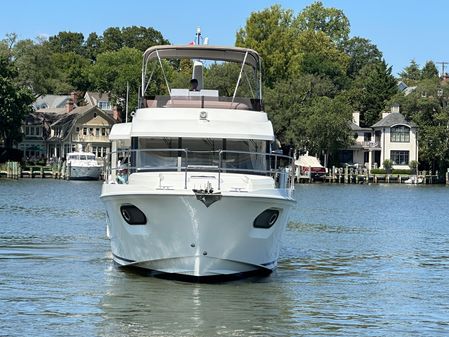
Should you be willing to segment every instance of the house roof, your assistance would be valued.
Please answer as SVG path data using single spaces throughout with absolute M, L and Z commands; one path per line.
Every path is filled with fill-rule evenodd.
M 87 91 L 85 94 L 84 99 L 86 100 L 87 104 L 96 105 L 97 105 L 99 101 L 105 101 L 109 102 L 110 100 L 109 95 L 108 93 L 104 93 Z
M 36 110 L 45 109 L 64 108 L 67 101 L 70 97 L 70 95 L 41 95 L 43 96 L 39 96 L 33 104 L 33 108 Z
M 358 125 L 352 122 L 351 123 L 350 121 L 349 126 L 352 131 L 372 131 L 372 129 L 370 128 L 365 127 L 361 127 Z
M 400 113 L 390 113 L 387 115 L 382 119 L 373 125 L 372 124 L 372 128 L 389 127 L 396 125 L 406 125 L 410 127 L 417 127 L 417 125 L 413 122 L 406 119 L 405 116 Z

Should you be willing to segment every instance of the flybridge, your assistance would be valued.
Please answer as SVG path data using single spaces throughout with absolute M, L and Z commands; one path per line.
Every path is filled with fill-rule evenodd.
M 146 50 L 143 55 L 142 72 L 141 107 L 201 108 L 249 110 L 262 111 L 261 60 L 258 53 L 252 49 L 233 47 L 222 47 L 202 45 L 170 46 L 170 45 L 152 47 Z M 195 82 L 195 88 L 190 88 L 186 74 L 186 68 L 191 70 L 190 82 Z

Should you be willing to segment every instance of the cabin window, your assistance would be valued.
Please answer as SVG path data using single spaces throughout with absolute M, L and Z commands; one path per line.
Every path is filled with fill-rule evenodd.
M 139 138 L 138 142 L 137 165 L 139 168 L 148 169 L 163 169 L 176 168 L 178 160 L 177 161 L 178 153 L 175 151 L 169 151 L 177 148 L 177 138 Z
M 411 129 L 406 126 L 400 125 L 402 126 L 396 126 L 391 128 L 390 131 L 390 138 L 391 142 L 410 142 L 410 130 Z
M 394 165 L 408 165 L 409 163 L 409 151 L 391 151 L 390 153 L 390 157 L 393 162 Z
M 144 169 L 164 169 L 185 167 L 187 164 L 191 166 L 203 166 L 218 167 L 220 164 L 220 150 L 226 150 L 221 153 L 221 168 L 240 172 L 251 171 L 266 171 L 267 167 L 266 150 L 267 152 L 267 142 L 262 140 L 240 140 L 201 138 L 140 138 L 138 142 L 137 167 Z M 186 163 L 186 156 L 184 151 L 176 151 L 176 149 L 186 149 L 188 152 L 188 163 Z

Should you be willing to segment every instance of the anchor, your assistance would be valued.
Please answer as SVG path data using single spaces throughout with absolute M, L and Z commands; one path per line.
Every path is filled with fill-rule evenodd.
M 221 200 L 222 194 L 221 196 L 221 192 L 215 192 L 214 194 L 214 191 L 210 183 L 208 181 L 206 189 L 193 189 L 192 191 L 195 193 L 197 200 L 201 201 L 206 207 L 208 207 L 217 201 Z

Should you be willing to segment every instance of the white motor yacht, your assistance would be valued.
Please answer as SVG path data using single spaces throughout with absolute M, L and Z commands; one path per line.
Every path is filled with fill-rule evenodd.
M 295 204 L 294 191 L 294 158 L 270 151 L 274 140 L 273 126 L 263 110 L 260 72 L 261 62 L 258 53 L 250 49 L 217 47 L 201 45 L 177 46 L 153 46 L 143 53 L 141 107 L 135 113 L 131 122 L 113 125 L 110 135 L 112 146 L 109 177 L 103 184 L 101 198 L 106 208 L 113 260 L 121 266 L 135 267 L 167 276 L 206 279 L 210 277 L 241 276 L 260 272 L 267 273 L 276 268 L 282 236 L 289 218 L 289 212 Z M 184 87 L 171 87 L 173 69 L 187 64 L 192 72 Z M 230 90 L 225 79 L 221 76 L 219 70 L 236 70 Z M 196 79 L 195 91 L 188 89 L 190 77 Z M 165 95 L 152 95 L 151 90 L 165 90 Z
M 71 152 L 67 154 L 67 168 L 69 171 L 69 175 L 70 179 L 75 179 L 98 180 L 100 177 L 103 166 L 97 162 L 95 154 L 87 152 L 79 151 L 77 152 Z

